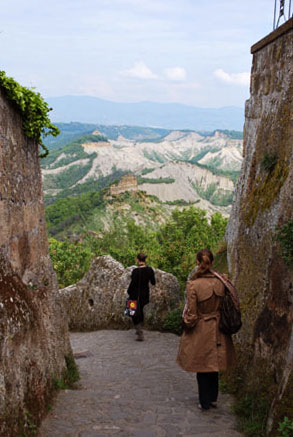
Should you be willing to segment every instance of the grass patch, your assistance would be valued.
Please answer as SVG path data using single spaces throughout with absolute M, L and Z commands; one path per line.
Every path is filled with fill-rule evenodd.
M 163 177 L 157 178 L 148 178 L 138 177 L 138 182 L 139 186 L 141 184 L 147 183 L 154 184 L 162 184 L 160 183 L 170 184 L 175 182 L 175 179 L 173 178 L 161 178 Z
M 246 347 L 242 344 L 235 344 L 237 361 L 234 367 L 221 374 L 221 387 L 223 391 L 234 395 L 235 402 L 232 408 L 233 413 L 237 416 L 239 431 L 250 437 L 264 437 L 266 434 L 266 428 L 268 416 L 273 399 L 275 397 L 277 388 L 274 375 L 271 368 L 264 358 L 254 358 L 254 353 L 250 346 Z
M 269 400 L 265 397 L 261 397 L 256 393 L 249 393 L 241 399 L 240 398 L 233 408 L 234 413 L 239 417 L 240 421 L 240 429 L 248 436 L 259 437 L 265 435 L 266 421 L 270 406 Z
M 74 383 L 78 381 L 80 378 L 79 370 L 77 365 L 76 364 L 72 353 L 66 356 L 65 355 L 66 368 L 63 372 L 61 378 L 55 378 L 53 382 L 56 389 L 60 389 L 62 390 L 72 388 L 70 389 L 74 388 Z
M 199 203 L 200 201 L 199 199 L 194 201 L 187 201 L 183 199 L 176 199 L 178 200 L 170 201 L 164 201 L 163 203 L 167 205 L 174 206 L 190 206 Z
M 37 434 L 37 426 L 33 421 L 33 415 L 27 410 L 25 410 L 25 423 L 23 431 L 23 436 L 25 437 L 35 435 Z

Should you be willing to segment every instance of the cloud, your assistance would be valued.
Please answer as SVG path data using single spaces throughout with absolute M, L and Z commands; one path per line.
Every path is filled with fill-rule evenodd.
M 250 73 L 246 72 L 238 73 L 234 73 L 230 74 L 221 69 L 218 69 L 214 71 L 214 75 L 219 79 L 224 82 L 236 85 L 245 86 L 249 85 L 250 81 Z
M 140 61 L 135 63 L 134 67 L 131 68 L 127 70 L 122 71 L 121 74 L 125 76 L 137 78 L 142 79 L 156 79 L 157 77 L 146 65 L 144 62 Z
M 186 79 L 186 71 L 184 68 L 180 67 L 171 67 L 173 68 L 168 68 L 164 70 L 164 72 L 166 76 L 169 80 L 176 81 L 185 81 Z

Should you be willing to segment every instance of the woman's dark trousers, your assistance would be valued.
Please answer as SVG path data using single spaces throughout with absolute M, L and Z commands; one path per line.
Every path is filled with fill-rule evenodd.
M 136 325 L 140 324 L 142 325 L 144 321 L 144 315 L 143 310 L 144 306 L 143 305 L 139 303 L 138 310 L 136 313 L 136 315 L 132 317 L 133 324 Z
M 209 409 L 211 402 L 216 402 L 218 395 L 218 372 L 201 372 L 197 373 L 197 377 L 199 397 L 199 402 L 203 409 Z
M 139 304 L 138 309 L 135 316 L 132 317 L 132 320 L 136 331 L 137 339 L 135 340 L 139 341 L 143 341 L 144 340 L 144 336 L 142 328 L 144 319 L 143 306 L 144 305 Z

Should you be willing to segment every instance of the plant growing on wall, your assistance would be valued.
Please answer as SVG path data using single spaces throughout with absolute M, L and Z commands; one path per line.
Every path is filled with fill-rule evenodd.
M 277 231 L 275 235 L 275 241 L 277 241 L 278 242 L 279 250 L 281 257 L 283 258 L 287 265 L 292 267 L 293 263 L 293 220 L 290 220 L 285 224 L 281 227 L 277 228 Z
M 261 164 L 261 166 L 266 172 L 271 173 L 272 173 L 278 161 L 278 155 L 275 153 L 270 153 L 266 152 L 262 157 Z
M 0 87 L 2 87 L 8 99 L 15 104 L 21 114 L 22 118 L 23 129 L 26 136 L 35 140 L 39 143 L 44 152 L 39 156 L 44 157 L 48 155 L 48 150 L 41 139 L 51 134 L 55 137 L 60 133 L 59 129 L 51 123 L 48 114 L 51 110 L 40 94 L 35 92 L 31 89 L 22 86 L 11 77 L 7 77 L 4 71 L 0 71 Z
M 292 436 L 293 432 L 293 420 L 285 416 L 282 422 L 279 423 L 279 424 L 278 433 L 279 431 L 278 437 L 288 437 Z

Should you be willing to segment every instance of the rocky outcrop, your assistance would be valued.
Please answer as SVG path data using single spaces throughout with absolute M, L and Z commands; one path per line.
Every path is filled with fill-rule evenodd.
M 66 310 L 70 329 L 78 331 L 86 331 L 102 329 L 119 328 L 127 328 L 132 326 L 131 320 L 124 316 L 124 310 L 131 273 L 135 267 L 133 266 L 125 269 L 122 264 L 116 261 L 110 256 L 101 256 L 93 260 L 89 271 L 81 281 L 74 285 L 65 288 L 59 291 L 59 299 L 61 304 Z M 168 312 L 179 304 L 179 285 L 177 279 L 171 274 L 155 269 L 156 285 L 151 287 L 151 293 L 150 304 L 145 307 L 145 325 L 150 328 L 155 329 L 161 329 Z
M 138 191 L 138 186 L 137 177 L 131 174 L 130 174 L 123 176 L 117 185 L 111 185 L 110 190 L 111 195 L 117 195 L 123 193 L 127 191 Z
M 65 368 L 65 357 L 71 353 L 68 337 L 68 331 L 61 312 L 61 308 L 54 298 L 54 294 L 58 289 L 56 277 L 53 271 L 48 251 L 45 221 L 38 145 L 23 134 L 21 118 L 17 111 L 7 100 L 0 87 L 0 217 L 1 221 L 0 232 L 0 435 L 6 437 L 20 435 L 26 435 L 30 426 L 38 424 L 45 411 L 53 389 L 53 380 L 60 377 Z
M 243 319 L 243 327 L 239 335 L 242 354 L 252 358 L 250 362 L 242 369 L 247 385 L 263 386 L 267 388 L 266 398 L 273 402 L 269 420 L 268 429 L 284 415 L 292 416 L 288 409 L 293 399 L 285 398 L 292 390 L 292 360 L 293 356 L 292 307 L 293 276 L 292 265 L 288 266 L 280 255 L 280 248 L 275 238 L 277 230 L 293 220 L 293 150 L 292 146 L 293 126 L 293 18 L 276 31 L 252 47 L 253 59 L 251 82 L 251 96 L 246 105 L 246 114 L 244 144 L 245 155 L 234 204 L 227 231 L 229 269 L 239 291 L 242 303 Z M 292 236 L 289 232 L 286 238 L 292 247 Z

